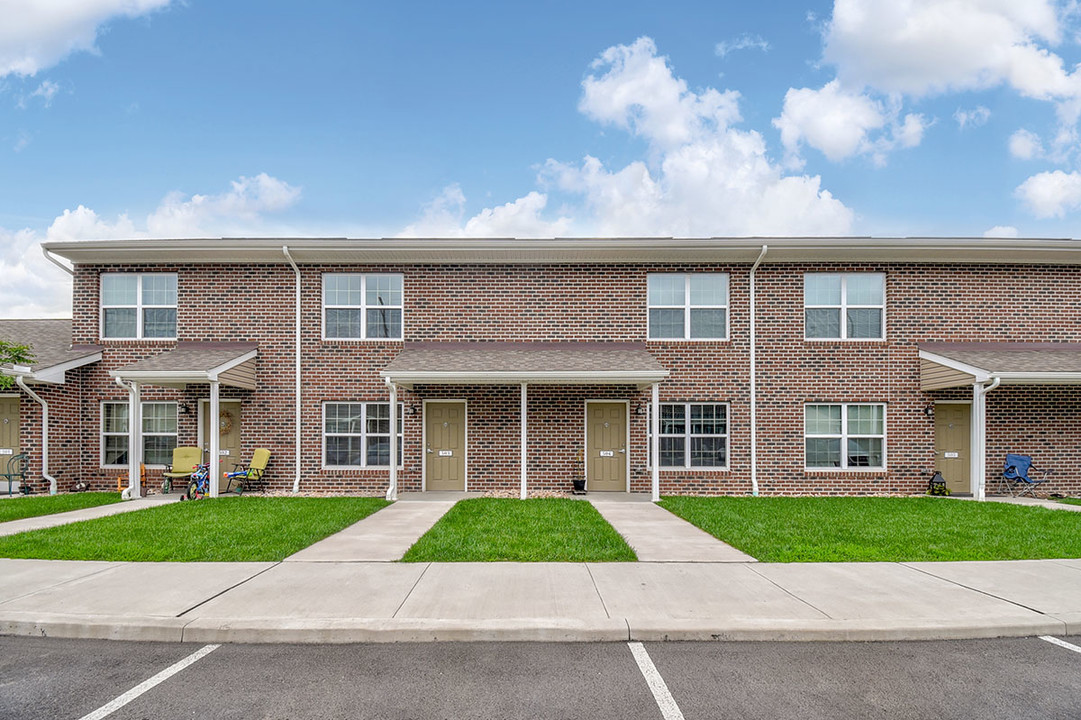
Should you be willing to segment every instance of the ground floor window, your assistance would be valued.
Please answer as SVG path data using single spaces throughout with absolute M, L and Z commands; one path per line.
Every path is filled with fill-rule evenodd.
M 173 402 L 146 402 L 141 404 L 142 420 L 142 462 L 149 465 L 166 465 L 172 462 L 172 451 L 177 445 L 177 404 Z M 107 402 L 102 404 L 102 429 L 101 433 L 102 465 L 106 467 L 129 465 L 129 437 L 130 427 L 129 404 L 125 402 Z
M 390 403 L 325 403 L 324 408 L 324 465 L 328 467 L 389 467 L 390 457 Z M 402 464 L 402 416 L 403 408 L 400 403 L 397 408 L 397 464 Z
M 843 404 L 810 404 L 805 406 L 805 466 L 809 469 L 885 469 L 885 405 L 865 403 Z
M 660 428 L 659 439 L 661 467 L 727 469 L 728 445 L 728 405 L 720 403 L 661 403 L 660 408 Z M 652 439 L 650 435 L 650 450 L 652 453 Z M 652 422 L 649 427 L 652 434 Z

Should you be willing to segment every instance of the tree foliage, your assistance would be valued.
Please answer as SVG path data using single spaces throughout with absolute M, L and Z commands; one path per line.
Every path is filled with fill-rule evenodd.
M 25 344 L 20 344 L 0 339 L 0 365 L 28 365 L 34 360 L 34 356 L 31 345 Z M 0 389 L 10 389 L 14 384 L 14 379 L 6 375 L 0 375 Z

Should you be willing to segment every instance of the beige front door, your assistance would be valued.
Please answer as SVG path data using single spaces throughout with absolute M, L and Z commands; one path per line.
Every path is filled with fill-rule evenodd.
M 950 492 L 971 493 L 970 472 L 970 446 L 971 408 L 970 404 L 938 403 L 934 407 L 935 427 L 936 470 L 941 472 Z
M 220 401 L 218 422 L 216 423 L 219 433 L 219 456 L 221 460 L 220 469 L 222 473 L 232 471 L 234 463 L 245 463 L 241 455 L 241 401 Z M 207 400 L 203 405 L 203 417 L 202 440 L 204 453 L 209 453 L 210 439 L 210 404 Z
M 425 489 L 429 491 L 464 491 L 466 480 L 466 410 L 464 402 L 427 402 L 425 406 L 425 459 L 426 474 Z
M 0 470 L 6 471 L 8 461 L 20 452 L 20 397 L 0 397 Z
M 621 402 L 591 402 L 586 404 L 587 412 L 587 438 L 586 487 L 588 491 L 606 491 L 627 492 L 627 450 L 626 446 L 627 418 L 627 405 Z

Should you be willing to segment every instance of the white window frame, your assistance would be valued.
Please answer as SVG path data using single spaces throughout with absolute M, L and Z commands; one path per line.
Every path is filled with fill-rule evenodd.
M 99 277 L 99 337 L 103 340 L 123 341 L 142 340 L 149 342 L 168 342 L 177 340 L 179 320 L 179 280 L 178 273 L 102 273 Z M 175 279 L 177 288 L 177 303 L 170 305 L 143 304 L 143 279 L 148 276 L 171 276 Z M 104 288 L 105 278 L 110 276 L 133 276 L 137 277 L 136 290 L 136 305 L 105 305 Z M 176 317 L 173 336 L 169 337 L 144 337 L 144 328 L 143 311 L 147 309 L 162 309 L 172 308 L 176 313 Z M 112 337 L 105 337 L 105 315 L 107 309 L 130 309 L 136 310 L 136 336 Z
M 666 406 L 682 406 L 684 410 L 686 431 L 682 435 L 661 433 L 659 437 L 683 437 L 685 441 L 684 450 L 684 464 L 671 466 L 659 465 L 660 472 L 673 471 L 681 472 L 688 471 L 726 471 L 730 469 L 731 437 L 731 413 L 730 402 L 691 401 L 689 402 L 662 402 L 658 404 L 660 409 Z M 724 437 L 726 465 L 721 466 L 698 466 L 690 464 L 691 452 L 691 440 L 696 437 Z M 691 431 L 690 406 L 722 406 L 725 411 L 725 423 L 726 433 L 722 435 L 706 434 L 693 434 Z M 652 406 L 647 414 L 647 442 L 649 458 L 648 467 L 652 468 L 653 464 L 652 451 L 653 446 L 652 437 L 653 422 L 651 418 Z
M 405 315 L 404 311 L 405 297 L 404 275 L 400 273 L 323 273 L 321 283 L 320 297 L 321 307 L 321 332 L 323 341 L 336 342 L 402 342 L 405 334 Z M 397 309 L 401 314 L 401 335 L 397 337 L 368 337 L 368 332 L 366 295 L 369 278 L 375 277 L 396 277 L 399 281 L 402 303 L 398 305 L 380 306 L 384 309 L 392 310 Z M 361 276 L 360 303 L 356 305 L 331 305 L 326 303 L 326 285 L 328 277 L 349 276 Z M 328 337 L 327 332 L 327 311 L 332 309 L 359 309 L 361 317 L 361 335 L 357 337 Z
M 647 340 L 657 342 L 711 342 L 728 341 L 730 334 L 730 276 L 726 271 L 716 273 L 648 273 L 646 290 L 647 298 L 647 311 L 646 318 Z M 696 276 L 715 275 L 725 278 L 725 296 L 723 305 L 691 305 L 690 277 Z M 649 303 L 649 284 L 651 279 L 655 277 L 684 277 L 684 295 L 682 305 L 654 305 Z M 691 338 L 691 309 L 723 310 L 725 319 L 725 334 L 721 337 Z M 650 313 L 652 309 L 683 310 L 683 337 L 653 337 L 650 321 Z
M 99 417 L 99 465 L 103 468 L 127 468 L 129 464 L 106 464 L 105 460 L 106 448 L 104 439 L 108 436 L 122 437 L 130 443 L 130 412 L 128 419 L 128 429 L 123 432 L 105 432 L 105 406 L 110 405 L 118 405 L 129 407 L 129 401 L 102 401 L 100 404 Z M 176 441 L 173 447 L 179 446 L 179 428 L 178 403 L 174 401 L 143 401 L 140 406 L 143 412 L 148 405 L 170 405 L 173 409 L 173 414 L 176 419 L 177 431 L 172 433 L 150 432 L 140 432 L 140 438 L 144 439 L 148 437 L 173 437 Z M 139 459 L 142 463 L 145 459 L 146 448 L 144 443 Z M 146 466 L 156 468 L 163 467 L 167 464 L 148 464 Z M 131 449 L 129 444 L 128 450 L 129 458 Z
M 332 470 L 381 469 L 389 469 L 390 465 L 371 465 L 367 464 L 368 450 L 368 437 L 385 437 L 382 433 L 367 433 L 368 411 L 370 406 L 377 405 L 385 405 L 389 406 L 389 402 L 379 401 L 328 401 L 323 403 L 321 432 L 322 438 L 322 445 L 321 464 L 323 469 Z M 358 433 L 327 433 L 326 427 L 327 417 L 327 408 L 332 405 L 362 405 L 362 415 L 360 421 L 362 431 Z M 362 464 L 356 465 L 327 465 L 327 440 L 329 436 L 336 437 L 361 437 L 361 452 Z M 403 459 L 396 466 L 400 469 L 404 467 L 404 403 L 398 403 L 397 422 L 402 425 L 401 431 L 397 433 L 398 449 Z
M 809 402 L 804 405 L 803 428 L 803 441 L 804 471 L 809 472 L 882 472 L 888 469 L 887 447 L 888 415 L 888 403 L 865 402 L 847 403 L 825 402 Z M 841 434 L 811 434 L 806 431 L 807 408 L 817 406 L 841 407 Z M 880 438 L 882 443 L 882 464 L 878 466 L 857 466 L 849 467 L 847 445 L 849 439 L 858 439 L 860 438 Z M 806 440 L 818 438 L 828 439 L 837 438 L 840 442 L 841 463 L 839 467 L 811 466 L 807 464 Z M 880 407 L 882 411 L 882 435 L 848 433 L 848 408 L 858 406 L 867 406 Z
M 880 342 L 886 339 L 887 318 L 886 313 L 886 274 L 874 272 L 852 272 L 848 273 L 816 272 L 814 273 L 804 273 L 804 296 L 803 307 L 804 339 L 809 342 L 835 342 L 839 341 L 854 342 Z M 824 276 L 839 276 L 841 280 L 841 290 L 840 305 L 832 305 L 810 304 L 806 303 L 806 285 L 808 276 Z M 848 278 L 854 276 L 876 276 L 881 280 L 882 292 L 882 303 L 877 305 L 857 304 L 849 304 L 847 300 Z M 881 332 L 879 337 L 857 338 L 848 337 L 847 312 L 851 309 L 878 309 L 881 313 Z M 840 335 L 828 337 L 811 337 L 807 336 L 806 311 L 813 309 L 838 309 L 840 314 Z

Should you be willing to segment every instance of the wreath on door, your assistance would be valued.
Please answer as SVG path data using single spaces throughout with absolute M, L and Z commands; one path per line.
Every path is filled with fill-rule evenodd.
M 227 410 L 222 410 L 219 415 L 219 433 L 225 435 L 229 434 L 233 427 L 234 419 L 232 413 Z

